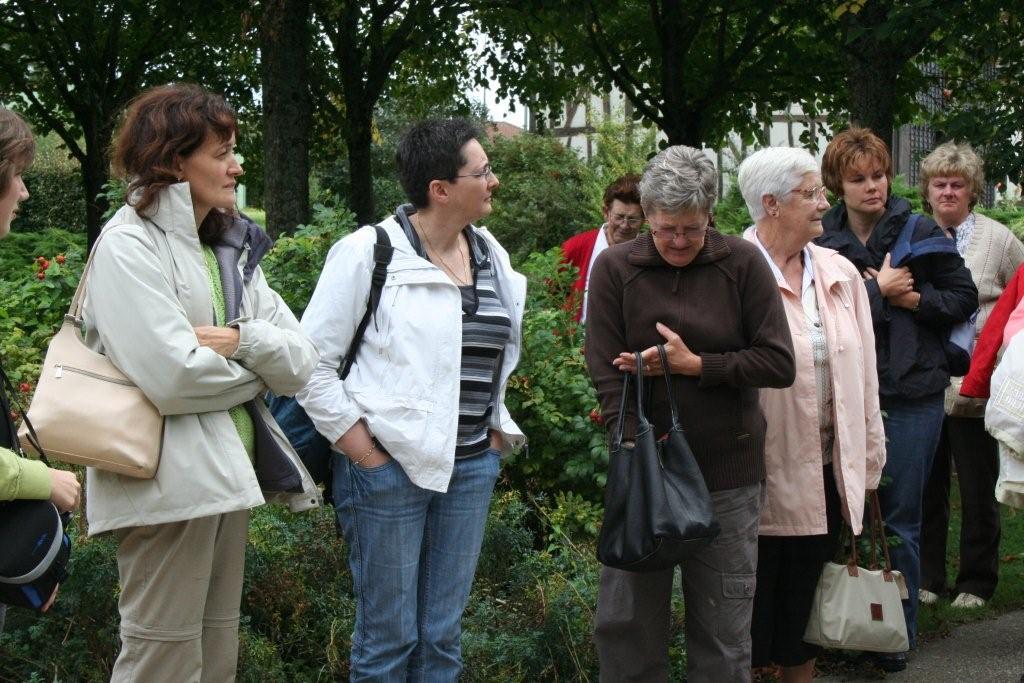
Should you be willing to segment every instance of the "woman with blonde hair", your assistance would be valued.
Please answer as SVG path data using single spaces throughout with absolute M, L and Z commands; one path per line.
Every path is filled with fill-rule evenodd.
M 950 511 L 949 502 L 951 469 L 955 464 L 962 508 L 958 572 L 953 588 L 953 607 L 962 608 L 980 607 L 992 597 L 997 583 L 1000 533 L 999 509 L 994 494 L 999 472 L 998 443 L 984 428 L 985 399 L 960 396 L 961 378 L 954 378 L 945 395 L 945 412 L 939 444 L 925 491 L 921 542 L 922 580 L 919 596 L 922 602 L 932 603 L 947 594 L 946 549 Z M 997 301 L 1024 259 L 1024 246 L 1006 226 L 974 211 L 984 189 L 983 161 L 970 145 L 949 141 L 937 147 L 921 161 L 921 192 L 925 207 L 956 242 L 957 250 L 965 261 L 978 291 L 980 308 L 976 328 L 979 334 Z

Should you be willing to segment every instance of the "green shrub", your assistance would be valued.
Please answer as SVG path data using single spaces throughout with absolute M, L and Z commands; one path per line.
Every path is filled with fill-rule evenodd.
M 314 290 L 330 249 L 333 244 L 356 228 L 356 218 L 349 209 L 342 207 L 330 207 L 318 204 L 313 207 L 313 220 L 308 226 L 300 226 L 290 235 L 279 237 L 273 248 L 264 259 L 261 265 L 270 286 L 278 292 L 297 317 L 301 316 Z
M 61 228 L 84 232 L 86 227 L 86 210 L 79 163 L 71 158 L 54 134 L 37 138 L 37 151 L 34 163 L 24 172 L 23 177 L 30 196 L 22 203 L 15 229 L 25 232 L 34 232 L 55 228 Z
M 501 184 L 493 195 L 493 213 L 482 221 L 509 252 L 515 265 L 532 253 L 545 251 L 560 244 L 572 235 L 600 224 L 599 202 L 595 205 L 593 174 L 577 156 L 553 137 L 524 133 L 514 138 L 496 137 L 487 147 L 487 152 Z

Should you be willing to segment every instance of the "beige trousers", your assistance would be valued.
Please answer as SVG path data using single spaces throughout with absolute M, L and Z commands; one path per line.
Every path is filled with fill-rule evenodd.
M 110 679 L 114 683 L 223 683 L 235 680 L 238 654 L 238 630 L 249 510 L 177 522 L 124 529 L 114 532 L 119 541 L 117 558 L 121 589 L 119 601 L 121 648 Z

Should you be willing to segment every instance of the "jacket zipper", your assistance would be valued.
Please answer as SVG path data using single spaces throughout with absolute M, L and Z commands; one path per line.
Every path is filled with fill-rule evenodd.
M 96 379 L 131 387 L 136 386 L 131 382 L 124 379 L 114 378 L 106 376 L 86 370 L 61 364 L 55 365 L 55 378 L 59 379 L 62 378 L 64 370 Z

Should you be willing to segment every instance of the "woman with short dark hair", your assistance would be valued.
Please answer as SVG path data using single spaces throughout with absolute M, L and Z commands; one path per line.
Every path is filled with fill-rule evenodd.
M 87 476 L 89 534 L 112 531 L 117 540 L 121 650 L 112 672 L 112 681 L 233 681 L 237 664 L 239 615 L 249 510 L 269 500 L 288 503 L 294 511 L 318 506 L 319 492 L 261 399 L 268 388 L 278 395 L 291 395 L 305 383 L 316 362 L 316 351 L 283 301 L 268 285 L 258 264 L 272 243 L 259 227 L 238 217 L 235 208 L 235 187 L 242 170 L 233 150 L 238 129 L 235 115 L 222 98 L 193 85 L 168 85 L 147 90 L 130 104 L 114 143 L 113 164 L 128 183 L 128 202 L 107 222 L 92 255 L 83 310 L 86 344 L 105 355 L 144 392 L 164 417 L 160 463 L 153 479 L 137 479 L 89 467 Z
M 396 155 L 400 180 L 409 202 L 380 224 L 394 249 L 374 323 L 368 326 L 351 371 L 343 381 L 337 372 L 367 305 L 377 234 L 370 225 L 346 237 L 333 246 L 301 323 L 322 352 L 311 382 L 296 396 L 320 432 L 333 444 L 333 499 L 347 543 L 357 605 L 351 649 L 352 681 L 456 681 L 461 670 L 461 617 L 469 596 L 501 454 L 524 441 L 504 402 L 507 383 L 520 355 L 520 328 L 526 289 L 525 278 L 513 270 L 507 254 L 488 231 L 472 224 L 489 215 L 498 180 L 479 141 L 482 133 L 465 119 L 426 121 L 415 125 L 401 138 Z

